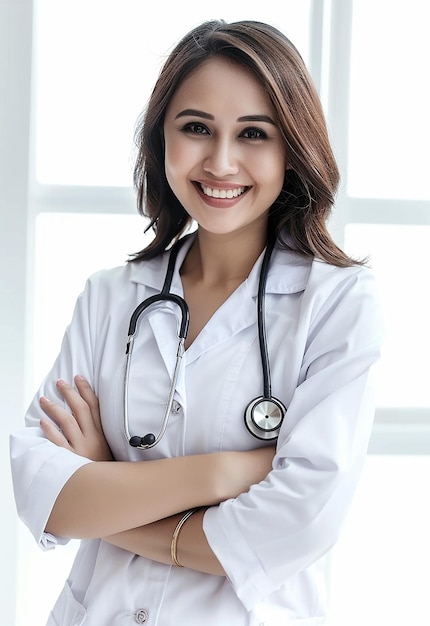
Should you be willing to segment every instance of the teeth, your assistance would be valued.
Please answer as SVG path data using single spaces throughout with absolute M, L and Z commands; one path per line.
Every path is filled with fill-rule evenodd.
M 221 189 L 213 188 L 201 185 L 202 190 L 204 194 L 210 197 L 219 198 L 226 198 L 230 199 L 239 196 L 244 193 L 245 189 L 244 186 L 233 189 Z

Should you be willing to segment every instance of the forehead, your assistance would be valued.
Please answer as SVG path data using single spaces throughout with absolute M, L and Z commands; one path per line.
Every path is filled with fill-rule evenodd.
M 186 78 L 173 95 L 167 112 L 184 108 L 197 108 L 210 113 L 217 109 L 230 110 L 239 110 L 241 115 L 248 113 L 263 113 L 274 116 L 274 110 L 269 98 L 263 87 L 251 71 L 237 63 L 221 57 L 215 57 L 205 62 L 197 68 Z

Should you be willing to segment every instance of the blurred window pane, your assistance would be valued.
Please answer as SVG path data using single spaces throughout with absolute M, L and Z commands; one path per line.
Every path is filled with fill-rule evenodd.
M 362 257 L 370 254 L 370 262 L 377 278 L 386 325 L 386 335 L 383 354 L 379 369 L 378 394 L 378 405 L 386 407 L 430 407 L 430 386 L 428 381 L 430 345 L 430 299 L 428 285 L 428 251 L 430 247 L 430 226 L 358 224 L 351 224 L 346 227 L 346 249 L 354 255 Z
M 206 4 L 196 0 L 188 0 L 185 12 L 183 5 L 169 6 L 167 20 L 165 2 L 152 3 L 149 13 L 147 3 L 140 0 L 124 0 L 120 2 L 100 0 L 65 2 L 61 0 L 36 0 L 35 54 L 36 154 L 36 179 L 43 184 L 110 186 L 130 186 L 132 181 L 133 133 L 137 117 L 144 107 L 165 57 L 172 45 L 192 27 L 209 18 Z M 219 0 L 215 14 L 229 21 L 251 19 L 269 22 L 283 30 L 299 48 L 304 58 L 308 58 L 310 0 L 259 1 Z
M 398 626 L 425 624 L 429 617 L 428 596 L 428 564 L 430 560 L 430 509 L 428 505 L 428 478 L 430 474 L 430 456 L 371 456 L 367 458 L 365 471 L 340 541 L 334 549 L 331 565 L 331 602 L 329 626 Z
M 51 367 L 60 347 L 60 343 L 66 327 L 70 320 L 76 299 L 82 290 L 89 275 L 101 269 L 124 264 L 130 254 L 143 248 L 149 241 L 152 234 L 142 234 L 146 224 L 141 217 L 133 215 L 101 214 L 42 213 L 37 216 L 35 241 L 34 320 L 33 345 L 34 349 L 33 388 L 37 389 L 42 378 Z
M 350 99 L 348 189 L 349 196 L 421 200 L 430 199 L 430 179 L 428 173 L 428 146 L 430 142 L 430 85 L 429 74 L 430 40 L 428 33 L 430 18 L 430 3 L 422 0 L 410 0 L 406 3 L 395 0 L 356 0 L 354 4 L 352 42 Z

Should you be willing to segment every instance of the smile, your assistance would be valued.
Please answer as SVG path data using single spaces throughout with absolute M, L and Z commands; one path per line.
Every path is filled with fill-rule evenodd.
M 243 194 L 248 187 L 243 186 L 231 189 L 224 189 L 214 188 L 200 184 L 200 187 L 204 195 L 215 198 L 225 198 L 230 199 L 235 198 Z

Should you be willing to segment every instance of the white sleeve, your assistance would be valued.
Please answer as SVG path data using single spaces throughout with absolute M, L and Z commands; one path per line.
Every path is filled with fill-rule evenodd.
M 76 373 L 83 374 L 94 387 L 93 357 L 93 345 L 95 332 L 90 317 L 91 300 L 94 295 L 94 286 L 88 281 L 86 288 L 77 301 L 71 324 L 66 331 L 59 356 L 29 407 L 25 420 L 27 427 L 15 431 L 10 438 L 11 462 L 13 485 L 18 514 L 22 520 L 28 527 L 41 547 L 45 549 L 52 548 L 58 543 L 67 543 L 65 539 L 54 537 L 44 531 L 48 519 L 56 499 L 63 486 L 77 469 L 92 461 L 53 444 L 46 439 L 39 425 L 40 418 L 46 416 L 39 406 L 39 399 L 42 395 L 64 406 L 64 400 L 57 390 L 56 381 L 60 378 L 71 383 Z
M 251 487 L 249 492 L 208 510 L 204 518 L 204 530 L 210 546 L 223 566 L 236 594 L 248 610 L 284 584 L 288 578 L 322 557 L 336 542 L 349 506 L 364 463 L 374 416 L 374 403 L 372 391 L 372 366 L 378 360 L 381 342 L 382 326 L 371 273 L 365 270 L 351 272 L 327 294 L 314 296 L 304 293 L 303 298 L 314 298 L 308 306 L 316 311 L 307 330 L 307 341 L 300 374 L 300 380 L 288 409 L 279 438 L 272 470 L 264 481 Z

